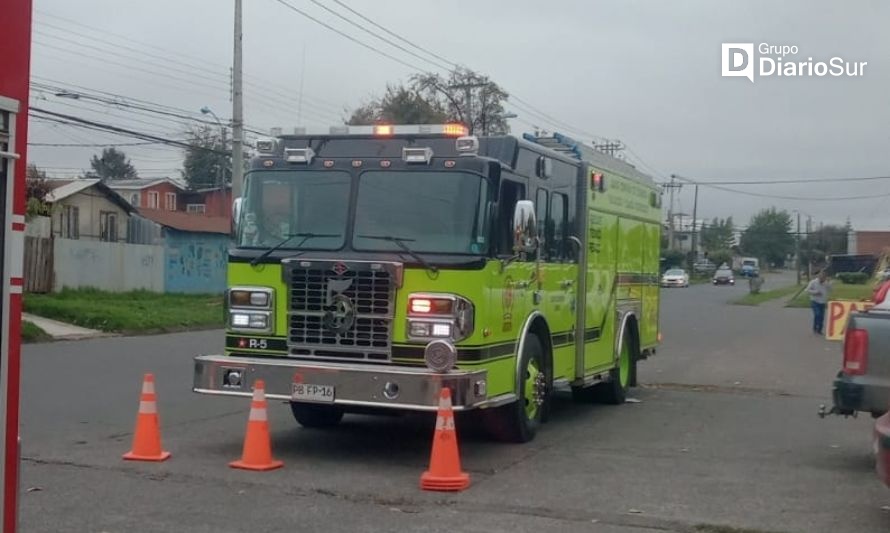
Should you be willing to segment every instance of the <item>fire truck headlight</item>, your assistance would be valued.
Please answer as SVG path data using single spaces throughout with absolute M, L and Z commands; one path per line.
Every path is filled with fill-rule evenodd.
M 451 342 L 444 340 L 435 340 L 426 345 L 424 352 L 424 357 L 427 367 L 436 372 L 444 373 L 454 368 L 457 358 L 457 350 Z
M 447 323 L 436 323 L 432 325 L 432 336 L 437 337 L 451 337 L 452 331 L 451 324 Z
M 408 308 L 407 334 L 410 341 L 427 341 L 437 339 L 449 339 L 454 342 L 458 342 L 470 336 L 474 328 L 474 308 L 471 302 L 463 297 L 451 294 L 429 293 L 415 293 L 408 296 Z
M 239 287 L 229 290 L 228 295 L 228 300 L 231 307 L 263 308 L 269 309 L 272 299 L 272 289 L 266 288 Z
M 230 318 L 229 323 L 232 329 L 240 330 L 259 331 L 269 331 L 271 322 L 269 312 L 261 312 L 255 311 L 253 312 L 234 310 L 230 311 Z

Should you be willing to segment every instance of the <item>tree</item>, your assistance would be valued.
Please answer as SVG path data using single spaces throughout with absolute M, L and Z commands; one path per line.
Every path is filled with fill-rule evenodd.
M 193 129 L 185 134 L 190 146 L 186 149 L 183 164 L 182 176 L 191 190 L 206 188 L 221 187 L 222 183 L 229 184 L 232 179 L 232 169 L 231 154 L 226 148 L 220 132 L 210 126 L 204 126 Z
M 792 221 L 790 214 L 784 210 L 780 211 L 773 207 L 761 211 L 752 218 L 748 227 L 742 235 L 740 246 L 744 253 L 756 257 L 763 259 L 770 263 L 779 266 L 784 265 L 786 257 L 794 251 L 795 241 L 791 231 Z
M 87 177 L 96 178 L 103 180 L 109 180 L 132 179 L 138 177 L 136 170 L 123 152 L 113 147 L 103 149 L 101 156 L 94 155 L 90 162 L 93 171 L 87 173 Z
M 412 88 L 420 94 L 424 100 L 444 109 L 449 119 L 458 121 L 468 126 L 470 132 L 483 135 L 494 135 L 510 133 L 503 105 L 509 96 L 507 92 L 486 76 L 463 67 L 459 67 L 449 73 L 447 78 L 431 73 L 412 76 Z
M 734 234 L 734 225 L 731 217 L 724 219 L 720 219 L 715 217 L 710 225 L 703 225 L 701 229 L 701 243 L 703 248 L 709 252 L 713 252 L 729 250 L 734 243 L 735 239 Z
M 347 121 L 348 125 L 367 125 L 379 123 L 410 124 L 429 124 L 447 122 L 448 118 L 443 108 L 436 101 L 428 102 L 415 90 L 399 85 L 387 85 L 387 90 L 383 97 L 374 99 L 354 110 Z
M 36 165 L 31 164 L 27 166 L 26 181 L 26 217 L 30 219 L 35 216 L 46 216 L 50 214 L 50 206 L 45 200 L 51 189 L 50 185 L 47 180 L 46 173 L 38 169 Z
M 811 263 L 822 263 L 827 256 L 834 254 L 847 254 L 848 231 L 846 227 L 833 225 L 825 225 L 803 238 L 801 242 L 801 258 L 802 264 Z

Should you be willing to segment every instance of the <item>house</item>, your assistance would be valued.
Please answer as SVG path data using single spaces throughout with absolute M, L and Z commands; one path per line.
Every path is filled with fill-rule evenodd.
M 51 235 L 58 238 L 116 242 L 126 241 L 128 218 L 135 210 L 126 200 L 99 179 L 77 179 L 73 180 L 48 180 L 51 188 L 46 197 L 46 203 L 51 206 Z
M 181 184 L 169 178 L 110 180 L 106 182 L 108 186 L 125 198 L 130 204 L 139 209 L 158 209 L 170 211 L 185 210 L 180 206 L 179 195 L 186 190 Z
M 850 231 L 848 235 L 848 254 L 866 254 L 878 257 L 887 250 L 890 249 L 890 231 Z
M 166 292 L 195 293 L 221 293 L 226 288 L 227 257 L 230 240 L 230 219 L 226 217 L 192 214 L 181 211 L 171 211 L 160 209 L 139 209 L 139 217 L 154 224 L 160 228 L 161 237 L 158 242 L 164 249 L 164 284 Z
M 232 194 L 231 185 L 227 185 L 224 192 L 220 187 L 212 188 L 200 189 L 192 191 L 186 191 L 180 194 L 180 202 L 186 212 L 211 216 L 229 217 L 232 204 Z

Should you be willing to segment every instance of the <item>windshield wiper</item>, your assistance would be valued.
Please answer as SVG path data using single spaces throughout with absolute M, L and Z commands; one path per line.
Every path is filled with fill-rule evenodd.
M 360 238 L 388 241 L 393 243 L 427 269 L 434 273 L 438 272 L 438 268 L 435 266 L 429 263 L 405 244 L 405 242 L 414 242 L 416 239 L 393 236 L 389 235 L 355 235 Z
M 332 238 L 341 237 L 341 234 L 310 233 L 312 232 L 300 232 L 287 235 L 283 240 L 278 243 L 250 261 L 251 266 L 256 266 L 264 259 L 296 237 L 302 237 L 303 239 L 296 244 L 295 248 L 299 248 L 310 239 L 315 238 Z

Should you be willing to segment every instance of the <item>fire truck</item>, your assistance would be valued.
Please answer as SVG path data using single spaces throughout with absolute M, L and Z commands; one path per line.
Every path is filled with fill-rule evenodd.
M 267 396 L 289 402 L 297 422 L 308 427 L 334 426 L 346 412 L 435 411 L 442 386 L 451 389 L 455 411 L 477 411 L 494 435 L 506 441 L 528 442 L 546 419 L 554 392 L 563 388 L 580 401 L 620 404 L 635 383 L 637 363 L 656 353 L 658 339 L 661 196 L 653 180 L 630 165 L 560 134 L 472 137 L 461 124 L 356 126 L 333 128 L 321 135 L 295 134 L 260 141 L 245 180 L 243 197 L 234 201 L 234 244 L 229 253 L 225 353 L 195 357 L 194 391 L 207 394 L 248 396 L 255 378 L 265 379 Z

